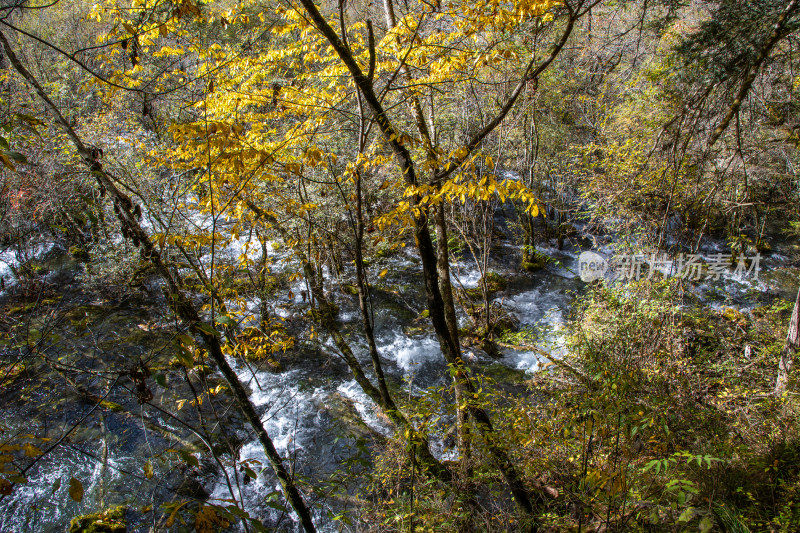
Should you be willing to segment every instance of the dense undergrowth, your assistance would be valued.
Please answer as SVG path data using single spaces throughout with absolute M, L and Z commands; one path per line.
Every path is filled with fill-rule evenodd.
M 727 308 L 716 310 L 701 304 L 677 282 L 645 282 L 615 287 L 598 286 L 579 302 L 565 334 L 568 356 L 511 391 L 485 378 L 482 400 L 494 409 L 505 439 L 510 442 L 531 486 L 538 490 L 538 525 L 545 531 L 794 531 L 800 525 L 798 404 L 794 393 L 775 396 L 775 376 L 792 304 L 780 299 L 744 314 Z M 528 527 L 526 518 L 510 512 L 500 480 L 475 457 L 473 477 L 448 487 L 420 479 L 403 444 L 394 439 L 382 451 L 377 460 L 366 518 L 374 531 L 412 530 L 417 531 L 520 531 Z M 421 423 L 435 427 L 433 402 L 428 410 L 417 411 Z M 443 391 L 430 391 L 434 399 Z

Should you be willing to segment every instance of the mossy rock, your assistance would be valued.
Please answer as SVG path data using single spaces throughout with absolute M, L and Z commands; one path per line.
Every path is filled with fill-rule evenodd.
M 492 326 L 493 332 L 499 336 L 509 333 L 513 333 L 519 331 L 520 326 L 519 321 L 513 316 L 509 314 L 505 314 L 494 319 Z
M 404 333 L 409 337 L 417 337 L 425 335 L 429 333 L 429 328 L 422 326 L 408 326 L 404 328 Z
M 507 281 L 504 277 L 499 274 L 495 272 L 490 271 L 479 281 L 479 285 L 482 285 L 485 281 L 490 292 L 495 292 L 503 290 L 507 287 Z
M 516 369 L 499 362 L 495 362 L 482 367 L 482 373 L 491 378 L 498 383 L 506 383 L 521 384 L 526 382 L 529 377 L 524 370 Z
M 721 315 L 730 321 L 743 325 L 747 323 L 747 317 L 743 313 L 736 309 L 732 308 L 726 308 L 721 311 Z
M 56 305 L 62 298 L 61 294 L 54 297 L 25 303 L 13 307 L 7 308 L 6 313 L 9 316 L 16 314 L 25 314 L 42 307 Z
M 573 225 L 569 223 L 563 223 L 558 226 L 558 235 L 562 237 L 575 237 L 578 233 L 577 228 Z
M 127 531 L 125 516 L 127 509 L 124 505 L 119 507 L 110 508 L 101 512 L 83 515 L 73 518 L 70 523 L 69 533 L 123 533 Z
M 549 261 L 549 259 L 545 254 L 535 253 L 530 259 L 530 261 L 523 261 L 520 266 L 525 270 L 530 272 L 537 271 L 542 269 L 546 266 Z
M 17 314 L 22 314 L 27 313 L 33 310 L 37 306 L 37 302 L 30 302 L 32 303 L 27 303 L 17 306 L 7 308 L 6 313 L 9 316 Z
M 359 294 L 357 286 L 352 284 L 342 284 L 340 288 L 341 288 L 342 293 L 349 295 L 356 296 Z
M 795 300 L 798 288 L 798 280 L 800 280 L 800 269 L 793 267 L 783 267 L 773 270 L 769 270 L 761 273 L 767 283 L 778 292 L 781 297 L 792 302 Z
M 507 285 L 507 280 L 499 274 L 490 271 L 484 276 L 479 279 L 477 287 L 462 290 L 471 300 L 480 300 L 483 296 L 482 286 L 485 278 L 488 291 L 491 294 L 505 289 Z
M 349 398 L 338 392 L 334 392 L 325 398 L 324 402 L 321 402 L 317 405 L 322 412 L 327 414 L 336 421 L 343 433 L 357 437 L 371 438 L 377 436 L 373 429 L 368 426 L 361 417 L 357 410 L 353 401 Z
M 328 308 L 323 311 L 319 309 L 311 308 L 307 311 L 307 316 L 313 320 L 319 321 L 321 323 L 327 320 L 336 320 L 340 310 L 339 306 L 335 303 L 329 302 Z
M 69 247 L 69 254 L 74 258 L 79 261 L 90 261 L 90 256 L 87 250 L 80 246 L 74 245 Z
M 493 358 L 500 358 L 502 355 L 498 346 L 492 339 L 485 337 L 480 341 L 480 348 L 489 356 Z
M 479 300 L 482 296 L 482 291 L 480 287 L 476 287 L 474 288 L 470 288 L 462 290 L 466 296 L 472 300 Z
M 431 333 L 432 329 L 430 321 L 428 320 L 429 316 L 429 311 L 426 309 L 411 322 L 403 328 L 405 334 L 410 337 L 417 337 Z

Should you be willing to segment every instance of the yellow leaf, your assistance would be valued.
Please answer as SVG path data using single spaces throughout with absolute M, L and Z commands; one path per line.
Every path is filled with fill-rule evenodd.
M 388 272 L 388 269 L 384 269 L 379 273 L 379 277 L 382 278 L 386 276 Z
M 81 502 L 83 498 L 84 494 L 84 489 L 82 483 L 78 480 L 73 477 L 70 479 L 69 492 L 69 496 L 76 502 Z
M 24 447 L 25 455 L 28 457 L 36 457 L 40 455 L 41 455 L 42 451 L 38 448 L 30 444 L 25 444 Z
M 181 507 L 186 506 L 189 502 L 190 501 L 185 501 L 178 505 L 172 512 L 168 518 L 165 525 L 169 527 L 173 526 L 177 514 Z
M 15 170 L 15 167 L 11 161 L 9 157 L 2 153 L 0 153 L 0 161 L 7 167 L 11 170 Z

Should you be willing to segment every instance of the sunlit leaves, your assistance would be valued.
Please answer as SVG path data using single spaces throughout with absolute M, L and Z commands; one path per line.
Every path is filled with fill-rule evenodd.
M 417 215 L 422 207 L 441 204 L 441 202 L 454 203 L 497 201 L 501 203 L 512 201 L 519 203 L 526 212 L 535 217 L 539 215 L 539 202 L 535 195 L 522 183 L 518 180 L 512 179 L 499 179 L 493 174 L 486 174 L 478 179 L 475 175 L 461 174 L 452 179 L 445 181 L 439 188 L 430 185 L 410 186 L 405 188 L 404 197 L 409 199 L 400 201 L 393 210 L 377 218 L 377 223 L 382 229 L 392 225 L 402 225 L 410 223 L 410 216 Z

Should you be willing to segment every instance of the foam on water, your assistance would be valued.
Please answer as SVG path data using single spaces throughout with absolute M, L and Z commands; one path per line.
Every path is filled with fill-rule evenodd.
M 395 333 L 394 337 L 390 342 L 379 347 L 379 352 L 383 355 L 394 360 L 407 374 L 414 374 L 422 364 L 427 362 L 442 361 L 442 354 L 437 341 L 430 337 L 409 338 L 401 333 Z
M 276 449 L 281 456 L 290 459 L 285 465 L 295 460 L 299 462 L 312 461 L 319 458 L 311 457 L 317 436 L 325 431 L 324 418 L 319 408 L 327 394 L 323 388 L 303 390 L 300 385 L 304 379 L 301 370 L 297 369 L 278 374 L 258 372 L 254 375 L 242 365 L 235 369 L 241 381 L 249 384 L 252 392 L 251 401 L 259 408 L 268 407 L 262 416 L 262 422 Z M 243 445 L 239 452 L 238 463 L 244 462 L 257 473 L 264 471 L 255 480 L 233 486 L 234 495 L 221 475 L 210 492 L 212 498 L 224 499 L 233 497 L 241 501 L 250 502 L 249 512 L 255 516 L 263 513 L 265 509 L 260 503 L 272 493 L 281 492 L 259 440 L 253 440 Z M 228 478 L 235 479 L 236 475 L 232 467 L 227 467 Z M 270 518 L 277 518 L 279 512 L 270 509 Z M 291 518 L 296 521 L 296 517 L 292 512 Z
M 12 272 L 12 266 L 17 266 L 18 264 L 15 253 L 9 250 L 6 250 L 0 253 L 0 277 L 4 280 L 6 287 L 10 287 L 11 285 L 16 284 L 16 280 Z
M 532 326 L 540 323 L 548 312 L 556 313 L 560 316 L 562 308 L 566 308 L 568 304 L 568 296 L 561 291 L 544 292 L 543 288 L 537 288 L 532 290 L 519 293 L 509 298 L 505 299 L 504 303 L 509 310 L 513 311 L 523 326 Z
M 17 269 L 24 263 L 32 259 L 40 259 L 45 256 L 55 248 L 56 242 L 43 242 L 22 250 L 20 255 L 15 249 L 7 248 L 0 253 L 0 278 L 3 278 L 7 288 L 16 284 L 17 280 L 12 271 Z
M 558 309 L 551 309 L 539 323 L 543 334 L 537 341 L 537 346 L 544 351 L 551 354 L 554 358 L 559 359 L 565 355 L 566 349 L 563 342 L 564 326 L 564 320 L 562 311 Z M 506 366 L 531 373 L 540 369 L 541 365 L 547 362 L 548 358 L 539 352 L 529 351 L 510 351 L 504 354 L 502 361 Z
M 481 276 L 480 271 L 473 265 L 468 265 L 458 264 L 453 271 L 453 282 L 456 287 L 460 285 L 467 289 L 479 287 L 478 286 Z
M 0 531 L 28 532 L 50 532 L 63 531 L 60 525 L 66 523 L 74 516 L 94 511 L 100 506 L 98 491 L 102 483 L 110 493 L 120 493 L 119 483 L 125 483 L 127 479 L 121 472 L 141 469 L 143 459 L 115 454 L 115 449 L 110 447 L 104 476 L 101 462 L 69 446 L 63 446 L 54 451 L 26 473 L 29 482 L 15 485 L 13 493 L 0 501 Z M 68 493 L 72 476 L 82 483 L 85 495 L 80 503 L 74 502 Z M 99 441 L 96 450 L 89 450 L 94 455 L 101 456 Z
M 383 420 L 377 417 L 378 407 L 363 391 L 354 379 L 338 385 L 337 392 L 338 392 L 353 402 L 353 404 L 361 419 L 373 430 L 387 437 L 391 436 L 393 432 L 392 428 Z

